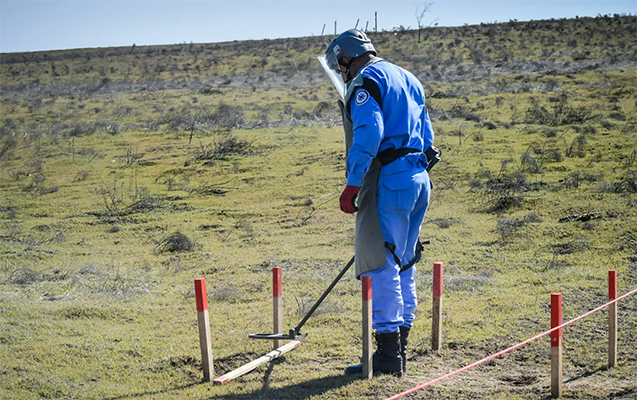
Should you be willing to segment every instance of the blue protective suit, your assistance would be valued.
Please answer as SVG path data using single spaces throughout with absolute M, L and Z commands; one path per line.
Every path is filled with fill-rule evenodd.
M 383 237 L 387 245 L 384 266 L 362 274 L 372 278 L 373 327 L 380 333 L 397 332 L 399 326 L 412 327 L 417 302 L 414 275 L 416 270 L 415 265 L 401 272 L 401 267 L 415 260 L 421 224 L 428 206 L 432 185 L 426 172 L 427 160 L 423 151 L 433 145 L 434 134 L 425 104 L 424 88 L 414 75 L 400 67 L 383 60 L 366 67 L 361 72 L 368 83 L 357 88 L 348 105 L 353 124 L 353 140 L 347 156 L 347 185 L 361 186 L 373 159 L 381 152 L 390 148 L 399 149 L 409 148 L 422 151 L 405 155 L 382 167 L 377 186 L 377 211 Z

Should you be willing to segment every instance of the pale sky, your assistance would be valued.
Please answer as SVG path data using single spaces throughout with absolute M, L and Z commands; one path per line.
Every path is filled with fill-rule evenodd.
M 388 0 L 383 1 L 367 0 L 316 1 L 312 0 L 280 1 L 237 0 L 233 1 L 201 0 L 184 1 L 164 0 L 78 0 L 70 1 L 0 0 L 0 52 L 12 52 L 97 47 L 186 43 L 205 43 L 252 39 L 296 37 L 320 35 L 325 23 L 325 34 L 333 35 L 336 20 L 338 33 L 355 26 L 359 18 L 358 28 L 374 27 L 374 12 L 378 12 L 378 30 L 401 26 L 416 28 L 415 9 L 424 1 Z M 637 0 L 434 0 L 430 10 L 423 19 L 423 24 L 427 25 L 437 19 L 438 26 L 457 26 L 490 22 L 504 22 L 514 19 L 522 21 L 581 16 L 596 16 L 600 14 L 637 14 Z

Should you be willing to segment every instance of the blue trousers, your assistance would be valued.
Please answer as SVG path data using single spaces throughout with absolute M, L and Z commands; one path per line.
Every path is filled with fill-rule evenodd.
M 430 193 L 432 186 L 426 168 L 423 154 L 419 156 L 414 154 L 395 161 L 382 169 L 378 184 L 377 201 L 378 215 L 384 239 L 395 246 L 394 254 L 387 248 L 385 263 L 381 268 L 362 274 L 364 276 L 370 276 L 372 280 L 372 288 L 373 328 L 379 333 L 392 333 L 398 331 L 399 326 L 412 327 L 415 316 L 414 312 L 417 306 L 415 275 L 416 269 L 415 265 L 401 273 L 400 268 L 394 255 L 405 265 L 413 260 L 421 227 L 429 202 Z

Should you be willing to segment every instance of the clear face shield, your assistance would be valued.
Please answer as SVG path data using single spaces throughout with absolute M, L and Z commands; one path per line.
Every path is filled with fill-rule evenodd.
M 346 92 L 346 85 L 343 81 L 341 75 L 334 70 L 329 67 L 325 55 L 320 55 L 322 56 L 318 56 L 318 60 L 330 79 L 340 95 L 344 99 Z

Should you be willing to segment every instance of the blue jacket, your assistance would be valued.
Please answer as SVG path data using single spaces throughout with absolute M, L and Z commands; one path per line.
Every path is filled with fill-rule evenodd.
M 369 85 L 357 88 L 348 105 L 353 122 L 353 142 L 347 157 L 347 185 L 361 186 L 372 161 L 378 153 L 389 148 L 414 148 L 424 151 L 433 145 L 434 134 L 426 107 L 424 90 L 418 79 L 410 72 L 398 66 L 383 60 L 368 66 L 362 71 L 363 77 L 375 84 L 378 89 L 368 90 Z M 380 98 L 380 105 L 375 98 Z

